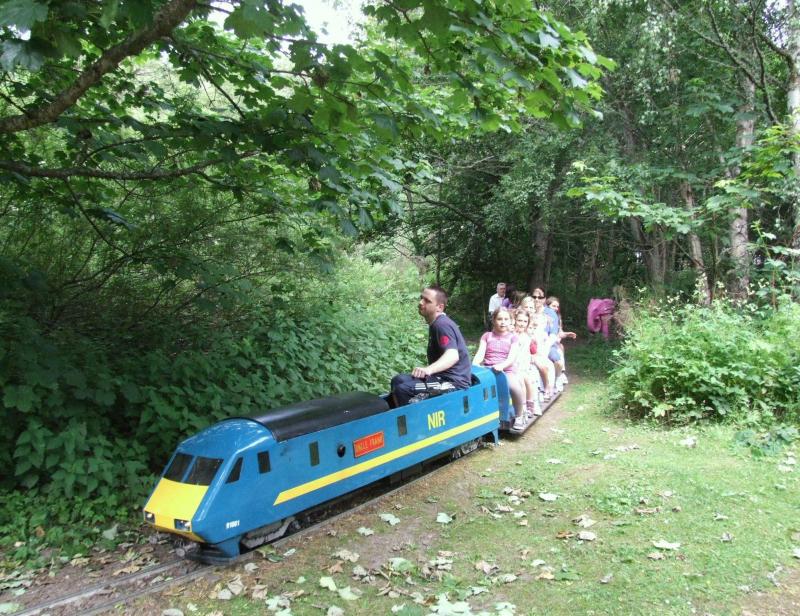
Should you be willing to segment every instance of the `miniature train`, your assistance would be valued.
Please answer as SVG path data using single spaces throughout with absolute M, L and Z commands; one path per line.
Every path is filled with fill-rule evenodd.
M 497 442 L 500 430 L 510 430 L 515 409 L 510 405 L 506 377 L 486 368 L 473 366 L 472 385 L 468 389 L 458 390 L 402 407 L 390 408 L 386 397 L 360 392 L 342 394 L 281 407 L 255 417 L 226 419 L 180 442 L 144 507 L 144 520 L 158 530 L 173 533 L 199 543 L 196 559 L 206 562 L 224 562 L 284 534 L 297 515 L 387 477 L 402 476 L 405 471 L 442 456 L 458 456 L 474 449 L 483 441 Z

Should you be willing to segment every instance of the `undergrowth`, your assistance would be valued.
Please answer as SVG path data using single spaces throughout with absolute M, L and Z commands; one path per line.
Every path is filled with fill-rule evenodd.
M 652 418 L 668 423 L 679 424 L 702 420 L 721 420 L 753 425 L 795 424 L 800 418 L 800 338 L 796 335 L 800 326 L 800 306 L 789 302 L 774 308 L 760 308 L 753 304 L 741 306 L 725 301 L 715 301 L 710 307 L 672 303 L 640 309 L 629 330 L 627 338 L 615 357 L 617 365 L 611 376 L 612 397 L 618 408 L 635 418 Z

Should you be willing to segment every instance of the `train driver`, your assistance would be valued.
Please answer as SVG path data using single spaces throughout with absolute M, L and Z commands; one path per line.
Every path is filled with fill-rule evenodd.
M 441 389 L 443 383 L 450 383 L 454 389 L 464 389 L 469 387 L 471 382 L 471 361 L 464 338 L 458 326 L 444 313 L 448 298 L 446 292 L 439 286 L 429 286 L 422 290 L 418 305 L 418 312 L 429 325 L 429 337 L 427 351 L 428 366 L 414 367 L 410 374 L 399 374 L 392 378 L 390 401 L 394 407 L 405 405 L 415 396 L 429 389 Z

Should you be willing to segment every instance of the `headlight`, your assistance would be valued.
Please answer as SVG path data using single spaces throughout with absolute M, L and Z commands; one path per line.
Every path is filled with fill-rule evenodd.
M 155 516 L 152 512 L 144 511 L 144 518 L 146 522 L 151 523 L 155 523 Z
M 191 532 L 191 522 L 186 520 L 175 519 L 175 523 L 174 525 L 176 530 Z

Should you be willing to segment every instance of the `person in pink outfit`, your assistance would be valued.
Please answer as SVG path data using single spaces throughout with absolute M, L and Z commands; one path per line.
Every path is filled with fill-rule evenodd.
M 520 350 L 518 336 L 512 332 L 512 316 L 510 310 L 501 307 L 495 310 L 492 316 L 492 330 L 481 337 L 479 347 L 472 363 L 489 367 L 496 372 L 505 372 L 516 415 L 512 430 L 523 430 L 526 424 L 525 411 L 525 387 L 517 372 L 517 358 Z
M 592 333 L 602 333 L 603 337 L 607 340 L 610 338 L 609 325 L 613 317 L 616 306 L 615 300 L 607 298 L 591 298 L 587 308 L 587 328 Z

